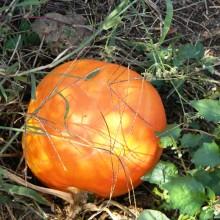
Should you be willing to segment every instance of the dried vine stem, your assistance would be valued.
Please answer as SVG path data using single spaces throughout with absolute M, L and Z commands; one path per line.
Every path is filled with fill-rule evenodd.
M 14 174 L 4 169 L 4 176 L 10 180 L 15 182 L 26 187 L 30 188 L 39 192 L 44 193 L 58 197 L 66 201 L 71 204 L 75 203 L 74 202 L 73 194 L 65 192 L 57 190 L 44 187 L 37 186 L 33 184 L 28 182 Z

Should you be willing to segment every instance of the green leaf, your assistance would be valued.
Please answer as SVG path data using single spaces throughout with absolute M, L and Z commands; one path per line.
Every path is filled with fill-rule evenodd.
M 24 196 L 34 200 L 41 204 L 46 205 L 50 205 L 48 201 L 42 196 L 37 192 L 29 188 L 22 186 L 6 183 L 5 182 L 2 178 L 5 176 L 5 171 L 4 169 L 0 167 L 0 191 L 3 191 L 14 196 L 17 195 Z
M 0 206 L 1 204 L 4 205 L 7 203 L 11 202 L 13 200 L 9 197 L 11 196 L 6 195 L 2 195 L 2 193 L 0 193 Z
M 164 185 L 164 188 L 168 190 L 171 206 L 176 209 L 179 209 L 181 214 L 187 214 L 192 216 L 196 214 L 200 211 L 200 209 L 203 204 L 207 199 L 205 194 L 205 190 L 204 186 L 193 177 L 189 176 L 184 176 L 186 177 L 178 177 L 174 178 L 169 182 Z
M 38 35 L 39 34 L 37 34 L 31 30 L 31 26 L 29 22 L 27 20 L 23 19 L 20 24 L 19 29 L 21 32 L 22 47 L 23 46 L 29 46 L 38 45 L 40 43 L 40 39 Z
M 36 201 L 40 204 L 45 205 L 49 205 L 49 203 L 45 198 L 35 191 L 29 188 L 21 186 L 5 183 L 2 186 L 2 190 L 3 190 L 8 193 L 12 195 L 16 195 L 23 196 L 27 197 Z
M 41 4 L 46 3 L 47 0 L 22 0 L 24 1 L 20 1 L 20 3 L 15 6 L 19 7 L 23 6 L 21 7 L 29 6 L 38 5 L 39 6 Z
M 218 215 L 215 215 L 215 219 L 220 219 L 220 214 L 216 214 Z M 217 211 L 218 213 L 220 212 L 218 211 Z
M 214 64 L 218 61 L 218 58 L 216 57 L 211 56 L 207 56 L 205 57 L 201 60 L 202 64 L 202 68 L 212 74 L 215 72 Z
M 23 37 L 23 42 L 24 46 L 38 45 L 40 43 L 40 39 L 38 35 L 34 32 L 30 32 L 26 33 Z
M 14 74 L 17 70 L 18 72 L 19 67 L 20 68 L 19 64 L 20 66 L 19 62 L 16 62 L 6 68 L 6 70 L 5 70 L 7 74 Z
M 199 220 L 213 220 L 214 218 L 214 210 L 212 208 L 208 207 L 207 209 L 202 210 L 199 216 Z
M 143 181 L 147 181 L 153 184 L 157 184 L 157 185 L 161 186 L 166 183 L 170 181 L 172 177 L 177 177 L 178 175 L 178 170 L 176 166 L 173 163 L 164 161 L 160 161 L 151 172 L 147 174 L 141 178 Z
M 194 177 L 206 187 L 208 187 L 215 192 L 215 194 L 220 196 L 220 168 L 217 168 L 213 171 L 209 172 L 205 170 L 199 170 L 193 174 Z
M 165 47 L 156 48 L 158 47 L 153 47 L 150 45 L 146 43 L 145 42 L 146 47 L 145 52 L 148 51 L 150 51 L 146 54 L 147 56 L 147 57 L 152 64 L 155 63 L 160 63 L 161 60 L 165 62 L 166 60 L 170 60 L 169 59 L 172 55 L 172 51 L 174 50 L 170 47 L 164 48 Z
M 30 24 L 27 20 L 23 19 L 22 18 L 20 25 L 19 26 L 19 30 L 22 31 L 26 31 L 30 30 L 31 26 L 30 28 Z
M 159 89 L 161 89 L 165 84 L 164 80 L 156 79 L 150 81 L 153 85 Z
M 215 201 L 216 199 L 216 195 L 214 191 L 208 186 L 206 186 L 207 193 L 206 194 L 208 199 L 212 201 Z
M 4 169 L 0 167 L 0 178 L 2 178 L 5 174 L 5 173 Z
M 220 165 L 220 147 L 214 142 L 210 143 L 204 143 L 193 155 L 192 160 L 196 166 L 208 166 L 213 167 L 219 165 Z
M 220 100 L 204 99 L 203 99 L 196 101 L 197 100 L 191 101 L 191 103 L 192 107 L 196 109 L 200 115 L 206 119 L 208 121 L 216 122 L 220 122 Z
M 142 212 L 141 213 L 137 219 L 138 220 L 169 220 L 169 219 L 166 215 L 161 212 L 156 210 L 147 209 Z
M 173 15 L 173 5 L 171 0 L 166 0 L 166 14 L 164 22 L 164 25 L 162 30 L 162 34 L 159 41 L 159 44 L 162 44 L 163 43 L 165 39 L 167 34 L 168 34 L 172 21 Z
M 131 1 L 127 0 L 123 0 L 105 19 L 103 25 L 103 29 L 106 30 L 107 30 L 118 25 L 121 21 L 122 17 L 121 19 L 121 14 L 123 14 L 128 8 L 129 2 Z
M 174 146 L 175 147 L 177 145 L 175 139 L 174 140 L 172 136 L 164 136 L 166 137 L 161 137 L 160 140 L 160 147 L 163 148 L 173 147 Z
M 167 93 L 167 98 L 169 98 L 169 97 L 177 92 L 180 94 L 183 94 L 184 90 L 183 91 L 185 80 L 186 79 L 176 79 L 178 80 L 174 80 L 170 81 L 173 87 L 173 90 L 172 88 L 168 94 Z
M 6 50 L 13 50 L 17 47 L 18 49 L 21 48 L 23 42 L 22 41 L 21 35 L 17 35 L 15 36 L 10 38 L 5 42 L 4 47 Z
M 181 131 L 180 127 L 176 124 L 172 124 L 168 125 L 166 130 L 160 133 L 157 133 L 157 134 L 160 138 L 160 146 L 163 148 L 171 147 L 172 146 L 176 146 L 176 142 L 178 139 L 180 135 Z
M 202 134 L 198 134 L 189 133 L 185 134 L 184 134 L 181 139 L 181 146 L 187 148 L 194 148 L 194 149 L 199 146 L 200 146 L 205 142 L 211 142 L 212 140 L 212 138 L 210 136 Z
M 218 139 L 219 141 L 220 137 L 220 124 L 216 127 L 215 128 L 213 132 L 213 136 L 214 134 L 217 140 Z
M 184 62 L 189 61 L 187 60 L 193 59 L 200 60 L 204 55 L 204 47 L 202 43 L 198 42 L 195 45 L 191 44 L 186 44 L 180 47 L 173 61 L 175 66 L 179 67 L 180 66 L 184 64 Z
M 144 53 L 149 49 L 147 43 L 143 42 L 135 41 L 127 40 L 129 41 L 125 41 L 125 45 L 126 43 L 129 47 L 136 48 L 134 49 L 141 53 Z
M 174 123 L 175 124 L 169 124 L 166 129 L 166 130 L 160 133 L 158 133 L 159 138 L 160 137 L 171 136 L 176 140 L 180 137 L 181 130 L 179 125 L 178 125 Z
M 4 174 L 1 167 L 0 168 L 0 186 L 4 183 L 3 180 Z

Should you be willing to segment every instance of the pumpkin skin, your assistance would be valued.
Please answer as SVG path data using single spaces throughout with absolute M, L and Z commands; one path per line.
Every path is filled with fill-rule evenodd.
M 65 191 L 72 187 L 91 192 L 103 197 L 118 196 L 126 193 L 141 183 L 140 177 L 153 168 L 159 159 L 162 151 L 158 144 L 159 139 L 155 136 L 155 132 L 164 130 L 166 126 L 166 118 L 164 108 L 160 97 L 157 91 L 150 83 L 143 80 L 139 74 L 123 66 L 95 60 L 84 59 L 65 63 L 52 70 L 39 84 L 36 90 L 36 99 L 30 101 L 26 123 L 26 131 L 23 135 L 22 144 L 25 158 L 29 167 L 36 177 L 49 187 Z

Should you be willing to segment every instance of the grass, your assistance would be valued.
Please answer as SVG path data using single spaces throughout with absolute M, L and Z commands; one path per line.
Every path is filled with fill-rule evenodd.
M 158 219 L 163 219 L 158 215 L 163 213 L 170 219 L 184 220 L 185 219 L 200 220 L 219 218 L 219 164 L 220 153 L 219 146 L 220 135 L 219 114 L 220 83 L 219 78 L 219 35 L 214 34 L 212 25 L 206 25 L 207 21 L 214 19 L 219 19 L 219 1 L 191 1 L 187 4 L 182 1 L 172 1 L 168 0 L 161 3 L 141 0 L 137 1 L 87 1 L 66 1 L 15 0 L 0 2 L 0 143 L 0 219 L 67 219 L 67 217 L 76 215 L 78 219 L 115 219 L 119 218 L 134 219 L 136 214 L 146 209 L 138 219 L 143 220 L 148 219 L 149 209 L 161 211 L 152 213 Z M 161 145 L 165 148 L 161 161 L 155 170 L 143 178 L 147 181 L 135 190 L 137 207 L 130 203 L 127 195 L 108 202 L 92 196 L 75 214 L 72 206 L 55 196 L 49 196 L 48 192 L 30 185 L 23 187 L 26 180 L 35 185 L 42 186 L 33 176 L 27 168 L 22 155 L 21 140 L 27 108 L 30 98 L 35 96 L 36 85 L 48 73 L 50 69 L 68 60 L 78 58 L 94 58 L 122 64 L 130 67 L 140 73 L 157 87 L 162 97 L 167 113 L 169 126 L 166 132 L 161 134 Z M 89 36 L 73 46 L 66 46 L 62 40 L 56 44 L 49 44 L 32 31 L 32 24 L 36 18 L 42 17 L 45 13 L 56 12 L 64 14 L 73 13 L 73 11 L 84 16 L 87 21 L 86 26 L 92 31 Z M 210 30 L 209 37 L 204 37 L 204 31 Z M 161 173 L 165 175 L 165 179 L 160 179 Z M 25 181 L 22 185 L 19 178 Z M 73 27 L 66 25 L 69 30 Z

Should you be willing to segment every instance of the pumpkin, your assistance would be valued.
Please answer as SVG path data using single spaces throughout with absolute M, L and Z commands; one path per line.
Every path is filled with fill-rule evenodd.
M 23 135 L 22 142 L 24 154 L 27 164 L 35 176 L 49 187 L 61 190 L 67 191 L 73 187 L 93 193 L 103 197 L 118 196 L 126 193 L 141 183 L 141 176 L 150 171 L 159 160 L 162 150 L 159 146 L 159 139 L 154 133 L 165 129 L 166 119 L 164 108 L 160 96 L 154 87 L 137 73 L 128 68 L 115 64 L 89 59 L 83 59 L 67 62 L 53 69 L 38 85 L 36 91 L 36 99 L 31 100 L 28 109 L 26 121 L 26 130 Z

